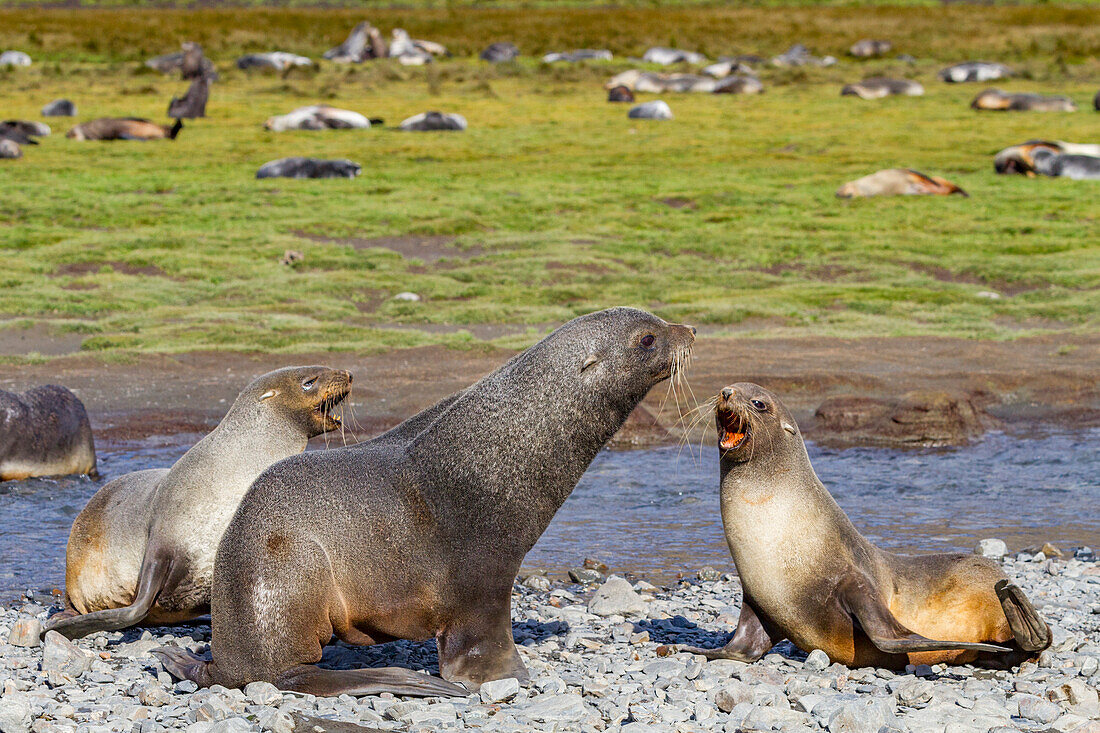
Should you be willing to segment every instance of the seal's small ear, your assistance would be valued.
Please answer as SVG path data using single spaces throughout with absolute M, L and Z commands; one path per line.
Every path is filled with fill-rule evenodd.
M 594 365 L 600 360 L 600 356 L 597 354 L 590 354 L 585 360 L 581 367 L 580 371 L 582 372 Z
M 796 435 L 796 428 L 791 424 L 784 421 L 781 425 L 782 429 L 792 435 Z
M 268 399 L 277 395 L 279 391 L 275 390 L 269 390 L 262 395 L 259 399 L 261 401 Z

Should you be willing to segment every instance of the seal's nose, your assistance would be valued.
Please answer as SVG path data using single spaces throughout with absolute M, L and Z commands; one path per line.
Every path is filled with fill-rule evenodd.
M 688 326 L 690 329 L 693 336 L 697 335 L 697 331 L 696 327 L 692 326 Z
M 723 398 L 728 401 L 730 399 L 735 395 L 735 390 L 731 387 L 725 387 L 721 393 Z

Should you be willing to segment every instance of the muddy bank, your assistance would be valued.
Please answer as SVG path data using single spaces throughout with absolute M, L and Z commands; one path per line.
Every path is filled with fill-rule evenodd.
M 743 340 L 702 335 L 688 377 L 694 397 L 702 401 L 732 381 L 754 381 L 774 390 L 791 406 L 809 438 L 822 443 L 899 445 L 959 443 L 991 429 L 1024 430 L 1037 423 L 1053 423 L 1072 428 L 1100 425 L 1100 335 L 1051 335 L 998 343 L 944 338 L 877 338 L 861 339 L 783 338 Z M 291 364 L 321 363 L 351 370 L 356 379 L 348 410 L 349 439 L 363 439 L 388 428 L 416 411 L 465 386 L 502 364 L 513 352 L 492 348 L 464 351 L 425 347 L 382 354 L 326 353 L 283 355 L 202 352 L 176 355 L 145 355 L 125 364 L 106 363 L 92 355 L 67 355 L 42 364 L 0 366 L 0 389 L 19 391 L 41 383 L 60 383 L 74 390 L 87 405 L 98 439 L 107 443 L 136 440 L 152 435 L 201 432 L 214 426 L 245 384 L 260 373 Z M 682 433 L 675 400 L 661 386 L 652 393 L 614 441 L 619 448 L 674 442 Z M 710 420 L 703 420 L 693 439 L 710 438 Z M 695 405 L 689 397 L 680 399 L 681 412 Z

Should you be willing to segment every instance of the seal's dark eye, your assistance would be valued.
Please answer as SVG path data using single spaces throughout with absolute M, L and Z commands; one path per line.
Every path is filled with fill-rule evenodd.
M 767 405 L 764 401 L 754 399 L 750 402 L 754 408 L 759 411 L 767 411 Z
M 640 346 L 647 349 L 652 348 L 655 342 L 655 335 L 650 334 L 643 337 L 640 342 Z
M 317 381 L 316 377 L 305 380 L 302 384 L 303 390 L 307 391 L 311 389 Z

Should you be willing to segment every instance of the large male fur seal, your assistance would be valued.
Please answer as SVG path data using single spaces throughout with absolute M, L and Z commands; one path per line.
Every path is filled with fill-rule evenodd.
M 17 480 L 38 476 L 96 473 L 96 458 L 92 431 L 84 405 L 69 389 L 55 385 L 46 385 L 18 394 L 0 390 L 0 481 Z
M 208 612 L 210 584 L 218 541 L 255 476 L 277 461 L 303 451 L 309 438 L 340 427 L 333 410 L 350 393 L 351 375 L 320 366 L 283 368 L 257 378 L 242 391 L 220 424 L 179 459 L 170 470 L 151 470 L 128 474 L 110 482 L 97 492 L 74 522 L 67 549 L 65 594 L 67 611 L 53 617 L 46 626 L 71 638 L 143 623 L 176 623 Z
M 394 693 L 417 695 L 468 694 L 461 686 L 399 668 L 334 671 L 315 667 L 333 634 L 351 644 L 372 644 L 395 639 L 437 639 L 441 677 L 474 690 L 486 681 L 513 676 L 525 682 L 529 676 L 512 640 L 510 611 L 511 589 L 520 564 L 601 448 L 653 386 L 677 371 L 691 350 L 694 328 L 670 324 L 641 310 L 614 308 L 574 319 L 434 411 L 434 419 L 412 418 L 425 427 L 410 440 L 377 440 L 339 449 L 296 456 L 276 464 L 257 479 L 245 497 L 218 550 L 212 597 L 213 661 L 205 662 L 171 646 L 157 651 L 169 672 L 205 685 L 237 686 L 264 679 L 283 689 L 322 695 Z
M 720 452 L 722 520 L 743 589 L 743 606 L 734 637 L 720 650 L 685 649 L 710 657 L 755 661 L 785 637 L 804 650 L 821 649 L 839 664 L 899 669 L 910 663 L 979 663 L 1000 667 L 1018 664 L 1049 646 L 1052 634 L 1019 588 L 1011 584 L 993 561 L 975 555 L 945 554 L 908 557 L 893 555 L 872 545 L 855 528 L 815 474 L 794 418 L 774 394 L 753 383 L 737 383 L 722 390 L 715 407 Z
M 142 118 L 101 118 L 79 124 L 70 129 L 65 137 L 77 140 L 98 140 L 102 141 L 119 140 L 134 140 L 175 139 L 183 126 L 182 121 L 178 119 L 172 127 L 163 126 Z

